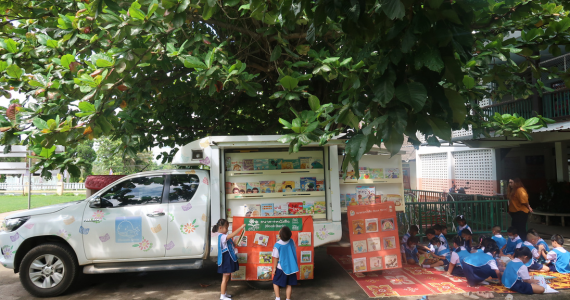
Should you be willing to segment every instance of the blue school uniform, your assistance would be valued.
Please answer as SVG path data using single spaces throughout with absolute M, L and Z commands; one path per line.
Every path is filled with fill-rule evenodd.
M 279 261 L 275 275 L 273 278 L 273 283 L 281 287 L 285 287 L 289 285 L 297 285 L 297 277 L 296 273 L 298 273 L 299 269 L 297 261 L 296 248 L 294 243 L 291 239 L 287 242 L 277 242 L 274 247 L 273 256 L 276 257 L 275 255 L 277 252 Z
M 534 256 L 535 250 L 536 252 L 538 251 L 530 242 L 526 241 L 522 244 L 521 248 L 522 247 L 525 247 L 529 249 L 531 252 L 533 256 L 525 266 L 529 269 L 532 270 L 541 270 L 543 267 L 543 265 L 537 262 L 537 260 Z
M 472 233 L 472 229 L 469 227 L 470 226 L 466 224 L 465 226 L 458 226 L 458 234 L 460 237 L 463 230 L 467 230 Z
M 441 246 L 436 249 L 435 249 L 434 253 L 439 256 L 443 256 L 446 258 L 444 259 L 443 260 L 443 264 L 445 265 L 449 264 L 451 253 L 448 248 L 442 245 Z
M 505 238 L 501 235 L 494 235 L 492 238 L 496 243 L 499 249 L 502 249 L 504 245 L 506 245 L 507 242 Z
M 463 248 L 459 248 L 461 249 L 452 253 L 451 252 L 450 264 L 453 260 L 454 256 L 457 255 L 457 261 L 453 264 L 455 264 L 455 266 L 451 273 L 451 275 L 457 276 L 460 277 L 465 277 L 462 265 L 463 259 L 469 255 L 470 253 Z M 448 266 L 445 266 L 445 271 L 448 271 Z
M 489 277 L 497 278 L 496 271 L 491 267 L 497 268 L 495 260 L 492 256 L 487 253 L 473 253 L 464 258 L 463 263 L 463 270 L 466 277 L 469 285 L 474 286 L 483 281 Z
M 449 249 L 449 245 L 447 241 L 447 240 L 443 234 L 444 233 L 440 233 L 439 238 L 440 241 L 442 245 Z
M 555 270 L 560 273 L 570 273 L 570 253 L 568 252 L 562 252 L 555 248 L 552 251 L 557 254 L 554 264 Z
M 228 236 L 224 234 L 220 234 L 218 237 L 218 257 L 217 261 L 218 267 L 218 272 L 223 274 L 232 273 L 239 270 L 239 263 L 236 261 L 238 260 L 234 250 L 233 241 L 230 239 L 226 241 L 227 246 L 222 249 L 222 236 Z
M 507 264 L 506 268 L 502 276 L 502 282 L 505 287 L 519 293 L 524 294 L 533 294 L 533 290 L 531 284 L 524 282 L 519 274 L 519 270 L 523 269 L 523 274 L 526 267 L 524 263 L 519 259 L 515 258 L 511 262 Z M 527 275 L 529 270 L 526 270 Z
M 539 239 L 538 243 L 537 241 L 537 250 L 539 245 L 543 245 L 543 246 L 547 253 L 550 251 L 549 248 L 549 247 L 546 242 L 542 239 Z M 546 263 L 546 259 L 542 256 L 542 253 L 539 253 L 540 257 L 538 260 L 538 263 L 544 264 Z
M 510 255 L 514 254 L 515 249 L 520 247 L 522 243 L 522 241 L 518 235 L 514 240 L 508 239 L 507 239 L 505 251 L 504 249 L 503 253 L 506 254 Z
M 407 240 L 412 236 L 408 233 L 410 232 L 408 232 L 402 237 L 401 242 L 402 244 L 406 244 Z
M 401 246 L 403 246 L 403 247 L 406 258 L 406 260 L 412 259 L 417 263 L 419 263 L 419 260 L 417 255 L 418 251 L 417 247 L 415 245 L 413 249 L 410 249 L 406 244 Z

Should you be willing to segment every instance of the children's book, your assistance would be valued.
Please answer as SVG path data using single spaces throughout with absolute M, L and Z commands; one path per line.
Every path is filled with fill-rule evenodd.
M 384 172 L 385 178 L 400 178 L 400 172 L 399 168 L 384 168 Z
M 255 194 L 260 193 L 260 183 L 258 182 L 248 182 L 246 183 L 247 191 L 246 189 L 246 194 Z
M 282 159 L 268 159 L 269 167 L 270 170 L 277 170 L 281 169 Z
M 243 264 L 247 263 L 247 253 L 237 253 L 238 263 L 243 263 Z
M 298 246 L 302 247 L 303 246 L 310 246 L 312 245 L 311 240 L 311 232 L 299 232 L 298 235 Z
M 352 230 L 354 235 L 362 234 L 364 233 L 365 225 L 365 221 L 361 219 L 357 219 L 359 220 L 352 220 L 352 224 L 353 228 Z
M 240 269 L 233 273 L 231 273 L 231 280 L 246 280 L 246 268 L 244 267 L 240 268 Z
M 295 190 L 295 181 L 283 181 L 280 190 L 279 188 L 279 192 L 294 192 Z
M 241 242 L 235 244 L 238 246 L 241 247 L 247 247 L 248 243 L 248 237 L 246 236 L 242 236 L 240 240 L 237 240 Z
M 383 202 L 390 201 L 394 202 L 394 205 L 397 206 L 401 206 L 402 204 L 402 197 L 398 194 L 387 194 L 386 197 L 386 201 Z
M 376 194 L 375 197 L 375 203 L 379 204 L 382 203 L 383 197 L 381 194 Z
M 303 214 L 303 202 L 289 202 L 287 203 L 288 207 L 288 214 L 291 215 L 298 215 Z
M 323 167 L 323 163 L 322 159 L 321 159 L 316 158 L 312 160 L 311 164 L 311 168 L 314 169 L 322 169 Z
M 397 268 L 398 266 L 398 255 L 389 255 L 385 256 L 385 268 Z
M 280 241 L 281 239 L 279 235 L 280 234 L 276 234 L 276 242 Z
M 370 179 L 370 177 L 369 170 L 365 167 L 360 167 L 359 170 L 359 179 Z
M 301 157 L 299 158 L 300 164 L 300 169 L 311 169 L 311 157 Z
M 391 231 L 395 229 L 394 220 L 393 218 L 388 218 L 390 219 L 382 219 L 381 222 L 382 227 L 382 231 Z
M 314 202 L 312 201 L 303 201 L 303 214 L 307 214 L 311 215 L 314 214 Z
M 378 232 L 378 220 L 377 218 L 373 218 L 371 219 L 367 219 L 365 220 L 366 228 L 366 233 L 369 233 Z
M 346 194 L 340 194 L 340 196 L 341 208 L 346 207 Z
M 245 207 L 245 217 L 257 217 L 261 215 L 261 208 L 260 204 L 246 204 Z
M 269 170 L 269 164 L 268 159 L 254 159 L 254 170 Z
M 243 162 L 243 170 L 254 170 L 254 163 L 253 159 L 244 159 Z
M 371 271 L 376 270 L 380 270 L 383 268 L 382 261 L 382 257 L 370 257 L 370 269 Z
M 225 160 L 225 169 L 226 171 L 230 171 L 232 170 L 231 157 L 226 157 Z
M 281 165 L 281 169 L 300 169 L 300 164 L 299 159 L 283 159 Z
M 316 177 L 301 177 L 300 179 L 301 187 L 301 191 L 316 191 Z
M 396 249 L 396 244 L 395 237 L 384 237 L 383 239 L 382 237 L 383 242 L 383 246 L 384 250 Z
M 263 247 L 267 246 L 268 242 L 269 236 L 258 233 L 256 233 L 255 238 L 253 244 L 256 245 L 263 246 Z
M 274 208 L 273 215 L 276 216 L 283 216 L 288 215 L 288 205 L 286 204 L 274 204 Z
M 227 217 L 229 218 L 233 217 L 232 214 L 231 208 L 227 208 Z
M 354 258 L 353 260 L 353 264 L 354 272 L 366 272 L 367 270 L 366 262 L 366 258 L 364 257 L 360 258 Z
M 225 190 L 226 194 L 232 194 L 232 190 L 233 184 L 232 182 L 225 182 Z
M 383 168 L 376 168 L 374 169 L 370 169 L 369 174 L 371 179 L 384 179 L 384 172 Z
M 270 266 L 258 266 L 257 269 L 257 278 L 260 280 L 270 280 L 272 276 L 272 267 Z
M 312 251 L 301 251 L 301 263 L 311 263 L 312 261 Z
M 355 254 L 362 253 L 366 253 L 367 251 L 367 245 L 366 240 L 361 240 L 357 241 L 354 241 L 353 244 L 353 253 Z
M 274 204 L 272 203 L 267 203 L 265 204 L 261 204 L 261 216 L 265 217 L 268 216 L 273 216 L 274 214 Z
M 325 214 L 326 212 L 326 202 L 324 201 L 315 201 L 314 204 L 314 214 Z
M 232 194 L 245 194 L 246 192 L 247 187 L 247 183 L 243 182 L 244 183 L 233 183 L 232 190 Z
M 372 238 L 368 238 L 367 241 L 368 250 L 369 252 L 374 251 L 380 251 L 381 249 L 380 237 L 374 237 Z
M 316 191 L 323 191 L 325 190 L 324 179 L 321 179 L 316 181 Z
M 375 199 L 375 187 L 357 186 L 356 189 L 358 199 L 357 200 L 359 205 L 369 205 L 371 201 L 371 199 Z
M 300 278 L 303 279 L 313 279 L 313 265 L 311 264 L 307 265 L 301 265 L 300 272 Z
M 235 239 L 236 237 L 234 237 L 234 244 L 236 245 L 240 245 L 245 237 L 245 232 L 247 231 L 243 230 L 239 236 L 238 235 L 237 240 Z
M 357 196 L 356 194 L 347 194 L 347 205 L 349 206 L 358 205 Z
M 259 263 L 265 264 L 266 263 L 272 263 L 272 252 L 259 252 Z
M 260 181 L 260 192 L 263 193 L 274 193 L 275 191 L 275 181 Z
M 345 178 L 346 180 L 353 179 L 357 179 L 355 173 L 355 171 L 353 170 L 349 170 L 351 171 L 347 171 L 346 178 Z
M 243 171 L 243 161 L 241 160 L 237 161 L 232 161 L 231 164 L 232 166 L 231 171 Z

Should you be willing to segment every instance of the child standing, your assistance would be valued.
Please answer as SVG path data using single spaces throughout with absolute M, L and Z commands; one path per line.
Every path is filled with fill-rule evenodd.
M 276 297 L 276 300 L 280 300 L 280 287 L 286 288 L 286 299 L 290 300 L 292 291 L 292 286 L 297 284 L 297 274 L 299 271 L 297 260 L 296 248 L 294 243 L 291 239 L 292 233 L 289 227 L 283 226 L 279 232 L 279 238 L 282 239 L 275 244 L 272 255 L 274 259 L 273 264 L 273 284 Z
M 452 275 L 460 277 L 465 277 L 462 266 L 463 259 L 469 255 L 470 253 L 465 249 L 464 244 L 464 239 L 460 236 L 455 236 L 453 240 L 455 251 L 451 253 L 451 256 L 449 266 L 445 268 L 446 272 L 445 275 Z
M 498 278 L 500 279 L 500 272 L 496 263 L 494 256 L 500 252 L 497 246 L 493 244 L 486 246 L 484 253 L 476 252 L 478 253 L 473 253 L 464 258 L 463 263 L 463 270 L 468 283 L 471 286 L 475 286 L 489 277 Z
M 418 256 L 418 251 L 417 246 L 418 242 L 418 238 L 414 236 L 412 236 L 407 239 L 406 243 L 401 245 L 401 251 L 403 259 L 403 261 L 409 264 L 418 264 L 419 261 Z
M 442 244 L 441 240 L 437 237 L 435 237 L 429 242 L 433 245 L 435 249 L 433 256 L 438 258 L 441 259 L 437 262 L 433 264 L 429 265 L 422 265 L 422 267 L 427 268 L 435 267 L 440 266 L 445 266 L 449 264 L 450 256 L 451 254 L 449 250 L 446 246 Z
M 504 255 L 511 256 L 514 254 L 515 249 L 520 248 L 522 245 L 522 241 L 519 236 L 518 233 L 517 229 L 514 227 L 509 227 L 507 230 L 508 238 L 503 250 L 502 251 Z
M 496 243 L 499 249 L 502 249 L 503 247 L 506 243 L 507 242 L 505 238 L 502 236 L 501 231 L 501 227 L 497 225 L 492 228 L 493 237 L 492 238 Z
M 533 260 L 530 248 L 523 247 L 515 250 L 514 259 L 507 265 L 502 277 L 503 286 L 511 290 L 523 294 L 539 294 L 544 293 L 545 289 L 541 286 L 537 284 L 538 281 L 530 278 L 526 265 Z
M 548 266 L 551 272 L 570 273 L 570 253 L 563 248 L 564 240 L 561 235 L 556 234 L 551 237 L 551 241 L 553 249 L 546 255 L 546 259 L 552 263 Z
M 225 300 L 231 299 L 231 296 L 226 293 L 227 285 L 230 280 L 231 273 L 239 270 L 239 264 L 237 261 L 237 257 L 235 252 L 232 238 L 237 235 L 245 228 L 245 223 L 236 230 L 229 234 L 227 234 L 229 225 L 228 221 L 224 219 L 220 219 L 213 227 L 212 232 L 214 233 L 219 232 L 218 239 L 218 273 L 222 273 L 223 277 L 221 287 L 221 294 L 220 299 Z
M 459 236 L 464 230 L 468 230 L 472 235 L 472 231 L 471 229 L 467 224 L 465 217 L 462 215 L 458 215 L 455 219 L 455 220 L 458 224 L 458 229 L 457 231 Z

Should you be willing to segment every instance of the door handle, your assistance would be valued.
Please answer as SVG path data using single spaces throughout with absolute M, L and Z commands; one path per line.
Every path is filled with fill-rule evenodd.
M 163 212 L 154 212 L 146 215 L 149 217 L 156 217 L 163 216 L 166 214 Z

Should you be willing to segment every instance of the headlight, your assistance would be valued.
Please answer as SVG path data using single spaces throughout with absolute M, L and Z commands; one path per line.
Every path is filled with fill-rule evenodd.
M 4 226 L 3 226 L 5 231 L 10 232 L 17 230 L 20 227 L 31 218 L 28 216 L 25 217 L 21 217 L 17 218 L 7 219 L 4 221 Z

